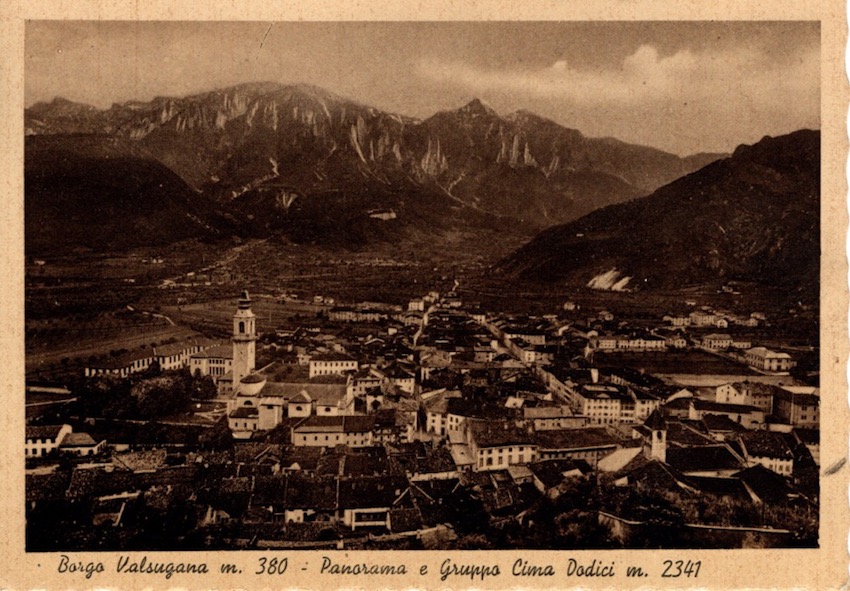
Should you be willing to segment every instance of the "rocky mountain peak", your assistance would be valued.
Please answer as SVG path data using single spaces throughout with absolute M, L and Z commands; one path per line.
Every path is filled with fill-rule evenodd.
M 25 111 L 26 135 L 43 136 L 38 144 L 45 154 L 64 145 L 66 135 L 88 135 L 88 141 L 105 145 L 117 140 L 128 159 L 143 154 L 167 167 L 215 207 L 225 202 L 229 208 L 241 208 L 247 218 L 268 220 L 265 226 L 250 229 L 260 234 L 292 230 L 292 216 L 326 218 L 326 211 L 312 204 L 336 200 L 347 216 L 353 215 L 352 199 L 360 200 L 365 210 L 410 206 L 416 196 L 417 213 L 409 215 L 409 224 L 423 224 L 422 232 L 432 232 L 454 214 L 451 207 L 467 207 L 464 214 L 489 227 L 483 216 L 504 216 L 531 230 L 569 221 L 597 208 L 635 198 L 698 168 L 697 163 L 642 146 L 621 144 L 611 146 L 523 110 L 513 115 L 517 122 L 501 117 L 477 97 L 458 109 L 442 111 L 422 121 L 380 110 L 308 84 L 259 82 L 236 85 L 182 97 L 159 97 L 149 101 L 130 101 L 105 109 L 69 115 L 40 114 L 35 108 Z M 278 207 L 275 200 L 283 195 L 300 195 L 293 206 Z M 38 161 L 49 167 L 48 156 Z
M 85 113 L 92 113 L 98 110 L 94 107 L 87 104 L 73 101 L 58 96 L 47 102 L 38 102 L 28 108 L 29 112 L 36 114 L 47 114 L 51 116 L 66 116 L 70 114 Z
M 488 105 L 479 99 L 474 97 L 472 100 L 457 111 L 460 114 L 468 116 L 485 116 L 498 117 L 498 114 Z

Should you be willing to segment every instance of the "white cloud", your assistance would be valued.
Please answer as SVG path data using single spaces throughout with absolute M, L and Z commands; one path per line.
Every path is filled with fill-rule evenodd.
M 801 52 L 794 61 L 780 63 L 754 49 L 720 50 L 696 53 L 686 49 L 663 57 L 654 46 L 642 45 L 623 60 L 619 67 L 595 70 L 582 69 L 560 58 L 549 67 L 535 70 L 490 70 L 473 67 L 460 62 L 423 61 L 419 67 L 419 74 L 436 82 L 456 84 L 480 93 L 491 91 L 510 92 L 518 96 L 569 101 L 577 105 L 619 107 L 650 106 L 654 103 L 680 104 L 689 103 L 725 111 L 775 110 L 817 115 L 819 106 L 819 55 L 816 49 Z

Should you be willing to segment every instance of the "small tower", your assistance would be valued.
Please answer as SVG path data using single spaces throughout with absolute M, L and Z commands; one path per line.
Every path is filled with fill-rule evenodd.
M 233 358 L 232 369 L 234 390 L 238 389 L 241 380 L 255 369 L 255 350 L 257 337 L 256 332 L 256 320 L 251 308 L 251 301 L 247 290 L 243 290 L 238 301 L 238 307 L 233 319 L 233 334 L 232 338 L 233 348 Z
M 647 419 L 644 424 L 650 431 L 649 454 L 649 458 L 658 460 L 666 463 L 666 444 L 667 428 L 666 421 L 661 413 L 656 408 Z

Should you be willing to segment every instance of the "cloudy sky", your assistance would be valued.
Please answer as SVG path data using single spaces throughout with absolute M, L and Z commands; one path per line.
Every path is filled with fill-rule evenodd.
M 26 25 L 25 100 L 27 105 L 59 96 L 105 108 L 115 102 L 166 95 L 180 96 L 249 81 L 307 82 L 381 109 L 418 117 L 459 107 L 477 96 L 503 115 L 523 107 L 591 136 L 611 136 L 684 155 L 700 151 L 731 151 L 736 145 L 806 127 L 820 127 L 819 61 L 820 31 L 817 23 L 783 22 L 718 22 L 426 23 L 308 23 L 30 22 Z

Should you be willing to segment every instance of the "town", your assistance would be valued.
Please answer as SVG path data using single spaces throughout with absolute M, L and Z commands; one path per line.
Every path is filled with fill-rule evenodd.
M 404 306 L 373 302 L 342 302 L 316 295 L 309 302 L 316 311 L 272 321 L 254 313 L 266 301 L 298 300 L 296 295 L 242 293 L 227 300 L 229 339 L 194 331 L 171 342 L 90 360 L 75 379 L 64 384 L 28 382 L 25 453 L 28 550 L 299 548 L 406 549 L 571 548 L 727 548 L 812 547 L 818 544 L 820 395 L 815 348 L 783 335 L 782 321 L 764 310 L 726 309 L 683 297 L 677 309 L 657 315 L 594 305 L 594 297 L 566 301 L 542 315 L 500 312 L 466 300 L 455 282 L 412 299 Z

